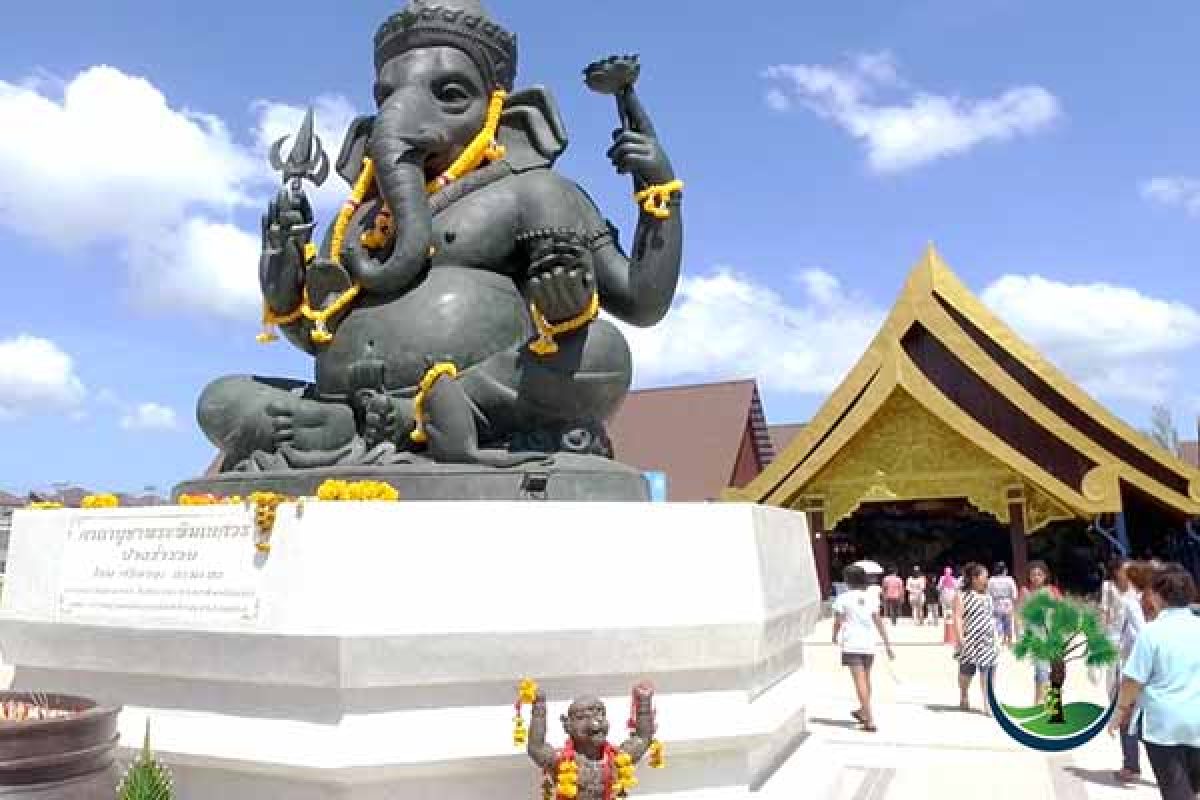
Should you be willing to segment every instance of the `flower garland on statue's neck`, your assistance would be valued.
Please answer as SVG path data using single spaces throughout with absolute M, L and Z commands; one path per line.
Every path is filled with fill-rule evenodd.
M 636 767 L 631 756 L 606 742 L 601 759 L 603 794 L 603 800 L 628 797 L 629 791 L 638 785 Z M 559 800 L 574 800 L 578 794 L 578 763 L 573 741 L 568 738 L 558 760 L 556 771 L 555 797 Z M 652 738 L 647 752 L 650 768 L 660 769 L 665 766 L 663 747 L 658 739 Z M 627 725 L 631 733 L 637 729 L 637 701 L 635 696 L 631 701 L 630 714 Z
M 450 167 L 426 186 L 427 193 L 432 195 L 476 169 L 486 161 L 496 162 L 504 157 L 505 150 L 496 137 L 507 93 L 500 88 L 491 94 L 483 128 Z M 278 339 L 274 331 L 275 326 L 291 324 L 304 317 L 314 323 L 310 337 L 315 344 L 326 344 L 334 338 L 328 327 L 329 320 L 346 309 L 361 293 L 361 286 L 356 283 L 340 294 L 333 302 L 321 309 L 313 309 L 305 286 L 301 304 L 288 314 L 275 314 L 263 298 L 263 330 L 257 338 L 262 344 Z M 331 240 L 330 257 L 335 264 L 341 265 L 341 255 L 352 217 L 366 199 L 376 178 L 376 171 L 372 158 L 364 157 L 362 169 L 349 197 L 335 220 Z M 395 232 L 392 213 L 385 200 L 377 213 L 374 229 L 362 234 L 362 244 L 377 249 L 386 245 Z M 305 249 L 306 264 L 312 262 L 317 254 L 315 245 L 309 243 Z M 431 246 L 430 257 L 435 252 Z

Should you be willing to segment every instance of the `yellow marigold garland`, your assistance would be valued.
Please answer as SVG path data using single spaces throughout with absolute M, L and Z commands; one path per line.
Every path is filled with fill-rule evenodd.
M 565 756 L 560 760 L 556 773 L 556 792 L 558 797 L 572 800 L 578 796 L 578 765 L 572 752 L 569 758 Z
M 61 502 L 51 501 L 39 501 L 30 503 L 25 507 L 29 510 L 55 510 L 64 508 L 64 506 Z
M 278 506 L 289 499 L 283 495 L 271 492 L 255 492 L 250 495 L 250 503 L 254 506 L 256 527 L 260 538 L 256 545 L 256 549 L 263 554 L 271 551 L 270 539 L 276 520 Z
M 597 292 L 593 292 L 589 305 L 582 313 L 575 317 L 559 323 L 549 323 L 544 317 L 534 302 L 530 304 L 531 316 L 538 332 L 538 338 L 529 345 L 530 350 L 540 356 L 552 355 L 558 351 L 558 345 L 553 338 L 576 330 L 589 324 L 598 316 L 600 308 L 599 296 Z
M 177 503 L 182 506 L 238 505 L 244 504 L 245 500 L 240 496 L 236 496 L 221 497 L 211 494 L 181 494 L 178 498 Z
M 661 741 L 654 739 L 651 742 L 648 752 L 648 764 L 653 769 L 663 769 L 666 765 L 665 754 L 663 745 Z
M 672 195 L 677 192 L 681 192 L 685 184 L 679 180 L 674 180 L 668 183 L 650 186 L 638 192 L 634 196 L 635 200 L 640 203 L 642 210 L 658 219 L 663 220 L 670 218 L 671 214 L 668 204 Z
M 426 186 L 427 192 L 433 194 L 477 168 L 486 160 L 496 161 L 504 157 L 505 150 L 496 137 L 507 94 L 504 90 L 496 90 L 490 98 L 483 128 L 450 167 Z M 273 327 L 293 323 L 302 317 L 315 323 L 310 336 L 314 343 L 327 344 L 334 337 L 328 326 L 330 319 L 345 310 L 361 293 L 361 286 L 355 284 L 342 293 L 330 306 L 319 310 L 313 308 L 306 288 L 299 308 L 283 315 L 276 315 L 263 300 L 263 331 L 256 337 L 260 343 L 278 340 Z M 353 215 L 363 203 L 376 177 L 375 167 L 370 157 L 365 157 L 360 175 L 334 223 L 331 241 L 330 258 L 339 265 L 347 232 Z M 375 230 L 364 235 L 363 244 L 380 247 L 386 245 L 387 239 L 380 219 Z M 316 257 L 316 249 L 310 242 L 305 251 L 306 265 Z M 381 209 L 390 221 L 391 212 L 385 204 Z M 431 247 L 430 258 L 435 253 Z
M 90 509 L 97 508 L 114 508 L 120 506 L 119 499 L 115 494 L 101 494 L 87 495 L 82 500 L 81 507 Z
M 457 370 L 454 364 L 447 362 L 440 362 L 429 368 L 421 380 L 414 402 L 414 414 L 416 426 L 410 435 L 411 441 L 418 444 L 427 443 L 428 437 L 424 427 L 425 414 L 424 409 L 424 404 L 428 393 L 439 378 L 446 377 L 453 379 L 457 377 Z
M 519 683 L 517 699 L 514 705 L 515 709 L 513 739 L 514 746 L 524 746 L 527 742 L 527 732 L 523 716 L 523 705 L 532 705 L 536 698 L 538 686 L 533 680 L 526 678 Z
M 629 791 L 638 785 L 638 780 L 636 776 L 636 768 L 630 755 L 625 752 L 619 752 L 614 759 L 617 773 L 613 782 L 613 788 L 618 797 L 625 797 Z
M 324 482 L 318 487 L 316 495 L 319 500 L 326 501 L 390 502 L 399 501 L 400 494 L 392 485 L 378 481 L 347 481 L 330 479 Z

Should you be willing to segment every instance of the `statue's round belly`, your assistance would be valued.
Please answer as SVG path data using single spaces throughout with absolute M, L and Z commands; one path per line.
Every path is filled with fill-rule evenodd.
M 316 383 L 321 394 L 344 394 L 360 388 L 362 370 L 353 367 L 375 361 L 384 362 L 384 383 L 390 390 L 416 386 L 426 371 L 428 359 L 451 359 L 460 370 L 481 362 L 492 354 L 514 346 L 528 338 L 531 331 L 524 300 L 509 277 L 482 270 L 439 266 L 429 271 L 422 282 L 403 295 L 381 302 L 366 301 L 355 306 L 336 328 L 333 341 L 320 347 L 316 361 Z

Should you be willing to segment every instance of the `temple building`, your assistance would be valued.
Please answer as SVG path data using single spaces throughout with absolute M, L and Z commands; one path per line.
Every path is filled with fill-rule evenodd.
M 779 432 L 769 429 L 755 380 L 738 380 L 724 382 L 633 390 L 607 426 L 616 459 L 646 472 L 665 475 L 667 501 L 676 502 L 718 500 L 723 489 L 747 485 L 776 456 L 774 441 Z
M 1192 526 L 1200 514 L 1200 470 L 1159 447 L 1097 403 L 983 306 L 952 273 L 931 246 L 908 278 L 898 301 L 865 354 L 815 416 L 765 469 L 744 487 L 727 489 L 722 499 L 770 504 L 807 513 L 820 578 L 826 593 L 846 563 L 865 557 L 909 571 L 915 565 L 931 571 L 972 561 L 1006 561 L 1020 578 L 1030 558 L 1047 560 L 1063 584 L 1079 587 L 1092 581 L 1103 558 L 1120 552 L 1182 560 L 1195 571 L 1200 565 L 1200 539 Z

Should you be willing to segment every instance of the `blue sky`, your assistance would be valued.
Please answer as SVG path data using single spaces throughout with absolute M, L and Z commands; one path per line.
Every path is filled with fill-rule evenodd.
M 1104 402 L 1140 427 L 1157 402 L 1170 406 L 1186 435 L 1199 410 L 1200 96 L 1196 88 L 1200 16 L 1187 1 L 1123 7 L 1076 2 L 761 2 L 729 5 L 706 1 L 495 2 L 491 11 L 522 38 L 520 84 L 545 83 L 558 98 L 573 141 L 560 167 L 584 185 L 629 238 L 636 217 L 627 187 L 603 157 L 616 118 L 610 101 L 586 92 L 579 75 L 586 61 L 614 52 L 640 52 L 645 63 L 639 88 L 687 189 L 686 273 L 676 313 L 657 330 L 632 335 L 640 385 L 758 376 L 772 421 L 805 420 L 859 354 L 929 239 L 972 290 Z M 8 8 L 0 75 L 0 245 L 5 254 L 6 308 L 0 319 L 0 487 L 20 491 L 62 480 L 110 490 L 165 486 L 203 470 L 212 452 L 192 422 L 195 398 L 207 380 L 233 371 L 308 377 L 309 363 L 286 345 L 255 344 L 256 217 L 272 187 L 262 143 L 294 126 L 300 107 L 315 102 L 328 149 L 336 152 L 345 119 L 370 105 L 372 33 L 397 4 L 375 0 L 275 3 L 48 2 Z M 340 188 L 320 194 L 321 219 L 329 221 Z

